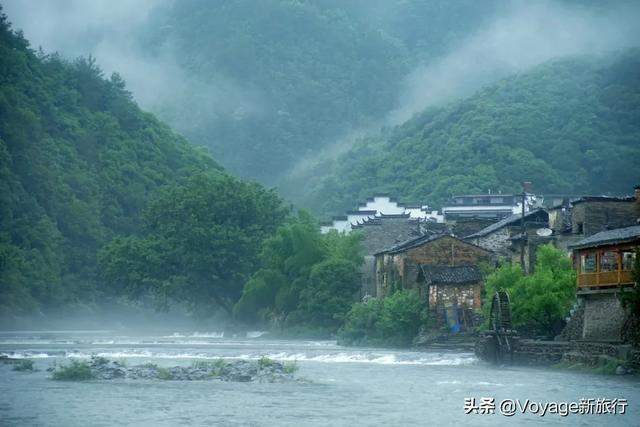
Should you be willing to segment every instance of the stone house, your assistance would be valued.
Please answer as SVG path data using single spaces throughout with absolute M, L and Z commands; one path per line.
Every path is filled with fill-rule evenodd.
M 478 323 L 477 310 L 481 309 L 481 296 L 483 285 L 483 277 L 479 268 L 473 265 L 449 266 L 439 266 L 421 265 L 418 280 L 422 285 L 428 298 L 429 312 L 439 326 L 446 325 L 453 332 L 472 330 Z
M 571 203 L 571 230 L 572 234 L 587 237 L 608 229 L 620 228 L 635 225 L 640 217 L 640 191 L 637 187 L 635 191 L 635 196 L 627 197 L 617 197 L 591 196 L 583 197 Z
M 636 225 L 640 216 L 640 187 L 635 187 L 635 196 L 623 197 L 587 196 L 571 199 L 567 198 L 560 203 L 548 209 L 549 217 L 549 226 L 553 231 L 554 245 L 570 254 L 570 247 L 582 239 L 602 231 Z
M 417 289 L 422 294 L 424 289 L 421 285 L 424 281 L 419 276 L 421 266 L 455 267 L 460 266 L 476 266 L 481 262 L 493 263 L 495 261 L 493 252 L 463 240 L 449 234 L 441 233 L 437 234 L 427 234 L 406 241 L 379 252 L 375 254 L 375 270 L 376 296 L 384 297 L 395 285 L 404 289 Z
M 382 215 L 352 227 L 352 231 L 362 233 L 362 246 L 364 250 L 364 262 L 362 266 L 362 276 L 361 297 L 370 296 L 377 297 L 375 258 L 375 254 L 390 246 L 425 235 L 445 231 L 445 224 L 413 218 L 408 214 L 397 214 L 395 215 Z
M 573 251 L 574 264 L 577 274 L 577 288 L 578 306 L 569 322 L 574 330 L 579 332 L 572 338 L 596 341 L 622 341 L 627 316 L 620 304 L 618 294 L 633 286 L 633 279 L 631 273 L 637 250 L 640 246 L 640 226 L 634 226 L 599 232 L 570 246 Z
M 547 209 L 549 217 L 549 227 L 552 231 L 553 241 L 553 245 L 569 254 L 571 253 L 569 246 L 585 237 L 581 234 L 572 234 L 572 224 L 571 213 L 572 215 L 571 199 L 567 198 Z M 575 201 L 580 198 L 576 198 L 572 200 Z
M 495 252 L 500 255 L 509 256 L 511 251 L 514 237 L 522 234 L 522 224 L 523 218 L 521 214 L 513 214 L 473 234 L 464 237 L 464 240 L 468 241 L 486 249 Z M 538 229 L 548 227 L 549 216 L 546 211 L 539 209 L 535 209 L 524 214 L 524 227 L 527 234 L 535 235 Z
M 464 238 L 464 237 L 469 235 L 474 234 L 497 222 L 498 220 L 490 218 L 464 218 L 453 221 L 449 221 L 446 223 L 448 227 L 455 236 Z
M 549 227 L 549 215 L 544 209 L 536 209 L 525 213 L 524 220 L 525 238 L 523 239 L 521 223 L 523 219 L 521 214 L 515 214 L 501 220 L 463 239 L 493 252 L 502 257 L 507 258 L 516 263 L 520 263 L 521 252 L 524 248 L 524 261 L 526 271 L 531 271 L 535 261 L 535 253 L 538 246 L 551 241 L 551 237 L 538 235 L 538 230 Z
M 387 247 L 422 235 L 423 231 L 419 221 L 410 219 L 409 215 L 403 214 L 398 215 L 385 215 L 362 223 L 353 227 L 353 231 L 362 233 L 362 246 L 364 250 L 364 261 L 362 267 L 362 271 L 361 297 L 370 296 L 376 297 L 375 270 L 375 253 L 380 251 Z

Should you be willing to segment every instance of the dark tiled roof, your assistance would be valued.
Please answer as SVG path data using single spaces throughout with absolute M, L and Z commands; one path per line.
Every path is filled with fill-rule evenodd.
M 410 216 L 410 214 L 408 213 L 396 214 L 387 214 L 381 213 L 379 217 L 380 218 L 409 218 Z
M 418 223 L 419 219 L 410 218 L 409 215 L 385 215 L 377 217 L 371 218 L 364 218 L 355 225 L 352 226 L 352 228 L 358 228 L 366 226 L 375 226 L 382 225 L 389 220 L 407 220 L 403 222 Z
M 376 255 L 384 253 L 396 253 L 405 251 L 439 239 L 445 237 L 450 237 L 463 243 L 480 249 L 488 253 L 491 253 L 491 251 L 474 244 L 458 238 L 445 229 L 441 231 L 440 230 L 422 235 L 418 237 L 409 239 L 409 240 L 402 242 L 375 254 Z
M 485 236 L 500 229 L 504 227 L 520 221 L 523 215 L 520 214 L 514 214 L 507 217 L 471 235 L 465 237 L 465 239 L 476 238 Z M 525 214 L 525 219 L 544 211 L 541 209 L 535 209 Z
M 424 244 L 425 243 L 436 240 L 449 234 L 426 234 L 416 237 L 411 238 L 403 242 L 399 243 L 378 253 L 389 253 L 400 252 L 407 249 Z
M 595 202 L 593 201 L 602 202 L 635 202 L 635 196 L 622 197 L 602 196 L 583 196 L 576 200 L 574 200 L 570 203 L 573 205 L 585 202 Z
M 640 225 L 638 226 L 634 226 L 604 231 L 595 234 L 577 242 L 574 244 L 568 247 L 572 249 L 577 249 L 590 247 L 594 247 L 611 244 L 629 242 L 637 240 L 640 241 Z
M 347 215 L 354 215 L 352 214 L 359 215 L 366 215 L 375 214 L 378 212 L 375 210 L 351 210 L 346 212 Z
M 452 267 L 446 266 L 442 266 L 420 265 L 421 270 L 426 284 L 465 284 L 478 282 L 482 280 L 482 275 L 478 267 L 469 265 L 463 266 L 456 266 Z

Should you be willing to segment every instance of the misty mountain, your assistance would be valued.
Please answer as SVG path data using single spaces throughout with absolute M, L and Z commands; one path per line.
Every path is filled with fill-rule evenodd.
M 351 150 L 334 161 L 324 162 L 306 176 L 297 176 L 291 187 L 299 188 L 302 181 L 309 184 L 298 194 L 303 203 L 329 214 L 352 208 L 354 203 L 376 192 L 389 192 L 404 200 L 429 203 L 438 207 L 452 194 L 521 191 L 520 181 L 532 181 L 536 192 L 572 194 L 627 194 L 640 179 L 640 59 L 640 49 L 631 50 L 600 56 L 583 56 L 551 61 L 526 72 L 515 74 L 483 89 L 467 99 L 428 109 L 402 125 L 388 130 L 380 136 L 360 140 Z
M 469 96 L 481 87 L 554 58 L 614 50 L 636 45 L 640 35 L 637 19 L 640 9 L 635 1 L 617 0 L 605 3 L 570 0 L 521 1 L 413 0 L 292 1 L 288 0 L 247 1 L 176 1 L 44 0 L 37 5 L 13 0 L 5 0 L 8 14 L 35 44 L 70 58 L 92 54 L 103 70 L 120 72 L 140 106 L 156 114 L 193 143 L 211 148 L 215 158 L 233 173 L 275 186 L 322 160 L 347 151 L 358 137 L 376 134 L 381 127 L 399 125 L 426 108 Z
M 454 2 L 439 0 L 427 2 L 412 0 L 400 2 L 374 1 L 227 1 L 87 2 L 71 0 L 65 2 L 45 1 L 36 8 L 20 2 L 7 0 L 9 18 L 36 44 L 69 57 L 92 54 L 103 69 L 117 71 L 123 75 L 138 102 L 155 113 L 193 143 L 209 147 L 218 161 L 231 172 L 271 184 L 276 183 L 304 158 L 312 158 L 320 151 L 360 128 L 379 128 L 378 122 L 396 107 L 405 77 L 419 64 L 442 55 L 457 42 L 483 24 L 496 13 L 498 1 L 477 2 L 468 0 Z
M 91 58 L 69 62 L 57 56 L 33 52 L 24 38 L 11 30 L 5 16 L 0 14 L 0 315 L 30 313 L 50 309 L 91 305 L 99 298 L 96 255 L 101 246 L 118 234 L 136 234 L 141 226 L 140 212 L 155 189 L 198 171 L 223 171 L 209 155 L 191 145 L 150 114 L 139 110 L 117 73 L 107 80 Z
M 491 10 L 490 2 L 481 6 L 468 1 L 452 5 L 439 1 L 420 9 L 415 1 L 393 6 L 385 2 L 340 2 L 242 1 L 226 2 L 190 1 L 177 2 L 166 8 L 157 8 L 141 34 L 143 51 L 150 58 L 172 57 L 190 81 L 185 92 L 158 105 L 159 114 L 194 143 L 209 146 L 225 167 L 239 174 L 273 184 L 302 158 L 309 157 L 354 129 L 368 126 L 383 117 L 394 107 L 402 80 L 421 58 L 437 55 L 460 36 L 462 29 L 476 26 Z M 425 25 L 422 18 L 439 25 Z

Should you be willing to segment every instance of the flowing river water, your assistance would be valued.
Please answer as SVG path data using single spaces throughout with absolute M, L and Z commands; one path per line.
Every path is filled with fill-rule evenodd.
M 518 367 L 493 367 L 480 362 L 470 353 L 442 351 L 416 351 L 342 347 L 331 341 L 303 341 L 271 340 L 258 337 L 259 332 L 240 338 L 227 338 L 218 333 L 174 332 L 139 335 L 105 331 L 24 331 L 20 332 L 0 332 L 0 354 L 16 358 L 33 358 L 39 371 L 30 373 L 12 371 L 11 365 L 0 365 L 0 425 L 110 426 L 115 425 L 170 426 L 175 425 L 350 425 L 557 425 L 564 424 L 588 426 L 640 425 L 640 381 L 637 377 L 600 375 Z M 73 382 L 52 381 L 46 369 L 54 363 L 64 363 L 72 358 L 83 359 L 94 354 L 134 364 L 153 362 L 163 366 L 189 365 L 194 359 L 243 358 L 255 359 L 265 356 L 278 360 L 296 361 L 299 367 L 297 375 L 308 381 L 292 383 L 239 383 L 212 381 L 123 380 Z M 628 399 L 625 415 L 599 415 L 515 414 L 512 418 L 501 415 L 498 407 L 495 414 L 464 414 L 465 398 L 474 398 L 479 402 L 482 397 L 493 397 L 497 405 L 505 399 L 535 402 L 579 402 L 581 398 Z

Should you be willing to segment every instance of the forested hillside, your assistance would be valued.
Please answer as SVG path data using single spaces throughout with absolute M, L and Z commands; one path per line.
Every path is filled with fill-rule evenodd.
M 91 305 L 108 296 L 110 292 L 99 287 L 96 257 L 98 249 L 115 235 L 137 233 L 141 224 L 140 213 L 154 190 L 189 173 L 222 171 L 209 155 L 194 148 L 151 115 L 139 110 L 117 74 L 106 80 L 91 58 L 68 62 L 56 56 L 33 52 L 24 38 L 10 29 L 6 16 L 0 14 L 0 315 L 28 313 Z
M 140 31 L 137 39 L 140 55 L 151 61 L 176 65 L 182 72 L 171 83 L 185 89 L 157 102 L 153 108 L 164 119 L 194 143 L 209 146 L 222 164 L 234 173 L 274 184 L 300 161 L 335 143 L 354 129 L 373 126 L 396 106 L 403 78 L 421 61 L 438 56 L 493 15 L 497 2 L 450 1 L 442 0 L 426 2 L 412 0 L 400 2 L 374 1 L 286 1 L 278 0 L 217 2 L 191 0 L 171 3 L 166 7 L 158 7 L 149 21 Z
M 324 163 L 300 182 L 308 182 L 300 197 L 319 212 L 332 213 L 351 207 L 355 201 L 380 191 L 389 192 L 405 200 L 425 201 L 437 207 L 453 194 L 493 191 L 520 191 L 520 181 L 531 180 L 536 192 L 580 194 L 628 194 L 640 178 L 640 50 L 634 49 L 605 56 L 576 57 L 552 61 L 527 72 L 518 74 L 483 89 L 470 98 L 441 107 L 428 109 L 403 125 L 387 131 L 379 137 L 362 140 L 349 152 L 332 163 Z

